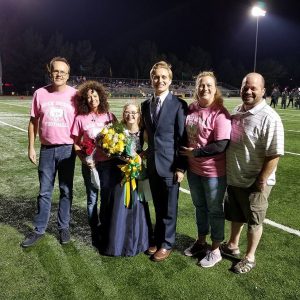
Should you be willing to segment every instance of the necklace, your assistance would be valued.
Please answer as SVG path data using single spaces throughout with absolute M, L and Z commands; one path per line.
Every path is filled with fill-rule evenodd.
M 130 132 L 129 130 L 129 135 L 132 136 L 138 136 L 139 135 L 139 131 L 134 132 Z
M 91 114 L 92 122 L 96 122 L 97 115 L 94 113 Z

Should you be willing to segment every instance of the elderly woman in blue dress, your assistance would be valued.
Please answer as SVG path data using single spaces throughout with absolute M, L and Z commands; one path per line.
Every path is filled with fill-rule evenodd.
M 104 254 L 112 256 L 133 256 L 146 251 L 149 246 L 149 240 L 152 230 L 148 204 L 142 196 L 138 192 L 138 188 L 131 192 L 131 204 L 128 208 L 124 203 L 125 186 L 120 183 L 116 188 L 112 212 L 110 218 L 110 225 L 108 235 L 109 236 L 107 245 L 104 245 L 103 252 Z M 123 117 L 122 121 L 127 129 L 126 129 L 127 137 L 131 142 L 131 150 L 137 154 L 141 154 L 143 146 L 143 136 L 139 126 L 141 117 L 140 105 L 134 103 L 127 103 L 123 109 Z

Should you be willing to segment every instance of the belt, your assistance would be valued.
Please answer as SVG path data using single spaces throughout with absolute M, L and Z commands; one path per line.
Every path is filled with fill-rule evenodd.
M 41 148 L 48 149 L 49 149 L 62 146 L 71 146 L 74 144 L 61 144 L 47 145 L 43 145 L 42 143 Z

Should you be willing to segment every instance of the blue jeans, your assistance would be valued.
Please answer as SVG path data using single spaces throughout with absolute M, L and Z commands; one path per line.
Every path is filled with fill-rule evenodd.
M 209 226 L 211 230 L 211 237 L 212 241 L 219 242 L 224 241 L 224 226 L 225 222 L 224 213 L 224 209 L 223 205 L 226 188 L 226 176 L 220 177 L 206 177 L 200 176 L 188 171 L 187 176 L 190 188 L 192 200 L 196 209 L 196 220 L 198 231 L 198 236 L 206 236 L 209 232 Z
M 38 171 L 40 186 L 39 196 L 38 196 L 37 201 L 38 211 L 34 218 L 35 233 L 44 234 L 47 227 L 50 215 L 52 196 L 56 175 L 58 172 L 60 194 L 58 212 L 58 217 L 57 221 L 59 230 L 69 228 L 70 214 L 73 196 L 73 183 L 75 163 L 75 152 L 72 145 L 57 145 L 47 146 L 41 145 Z
M 102 227 L 107 228 L 109 222 L 110 212 L 110 208 L 113 202 L 115 188 L 117 184 L 119 184 L 121 180 L 121 171 L 117 166 L 118 162 L 114 159 L 106 161 L 97 163 L 96 168 L 98 172 L 100 181 L 100 195 L 101 199 L 100 206 L 100 215 L 98 218 L 98 195 L 99 191 L 95 188 L 93 186 L 91 182 L 91 175 L 90 168 L 86 165 L 82 163 L 82 173 L 86 189 L 87 199 L 87 208 L 88 220 L 91 227 L 92 231 L 95 230 L 99 222 L 99 218 Z
M 88 221 L 91 228 L 96 228 L 99 222 L 98 213 L 97 202 L 98 204 L 98 194 L 99 190 L 94 187 L 91 181 L 91 171 L 89 167 L 85 164 L 82 164 L 82 175 L 83 177 L 86 190 L 87 200 L 87 207 Z

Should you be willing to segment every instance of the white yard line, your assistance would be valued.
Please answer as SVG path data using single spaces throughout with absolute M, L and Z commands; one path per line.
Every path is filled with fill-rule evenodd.
M 279 113 L 279 116 L 283 116 L 294 117 L 299 117 L 299 114 L 295 114 L 283 113 Z
M 0 123 L 13 128 L 20 130 L 27 133 L 27 130 L 25 130 L 21 128 L 14 126 L 2 121 L 0 121 Z
M 296 235 L 300 237 L 300 231 L 298 230 L 296 230 L 286 226 L 280 224 L 268 219 L 265 219 L 264 222 L 265 223 L 272 226 L 282 230 L 289 233 Z
M 264 222 L 265 223 L 272 226 L 282 230 L 289 233 L 296 235 L 300 237 L 300 231 L 291 228 L 280 224 L 268 219 L 265 219 Z M 190 194 L 190 191 L 186 189 L 180 187 L 180 191 L 187 194 Z
M 288 154 L 300 156 L 300 154 L 298 153 L 289 152 L 285 151 L 286 154 Z
M 30 116 L 27 114 L 1 114 L 1 111 L 0 113 L 0 117 L 6 118 L 17 117 L 25 117 L 29 118 Z
M 30 108 L 30 103 L 27 105 L 26 106 L 24 105 L 15 104 L 3 102 L 0 101 L 0 104 L 2 104 L 6 105 L 19 107 L 26 108 Z
M 182 190 L 183 193 L 190 194 L 190 191 L 181 187 L 179 188 L 181 192 Z
M 264 222 L 265 223 L 272 226 L 280 229 L 284 231 L 289 233 L 294 234 L 300 237 L 300 231 L 291 228 L 280 224 L 275 222 L 268 219 L 265 219 Z M 22 131 L 27 133 L 27 130 L 14 126 L 2 121 L 0 121 L 0 123 L 5 125 Z M 190 191 L 186 189 L 180 187 L 180 191 L 184 192 L 182 193 L 190 194 Z M 287 153 L 295 155 L 300 155 L 300 154 L 296 153 L 288 152 L 284 152 Z
M 300 133 L 300 131 L 296 130 L 285 130 L 291 132 L 295 132 Z

